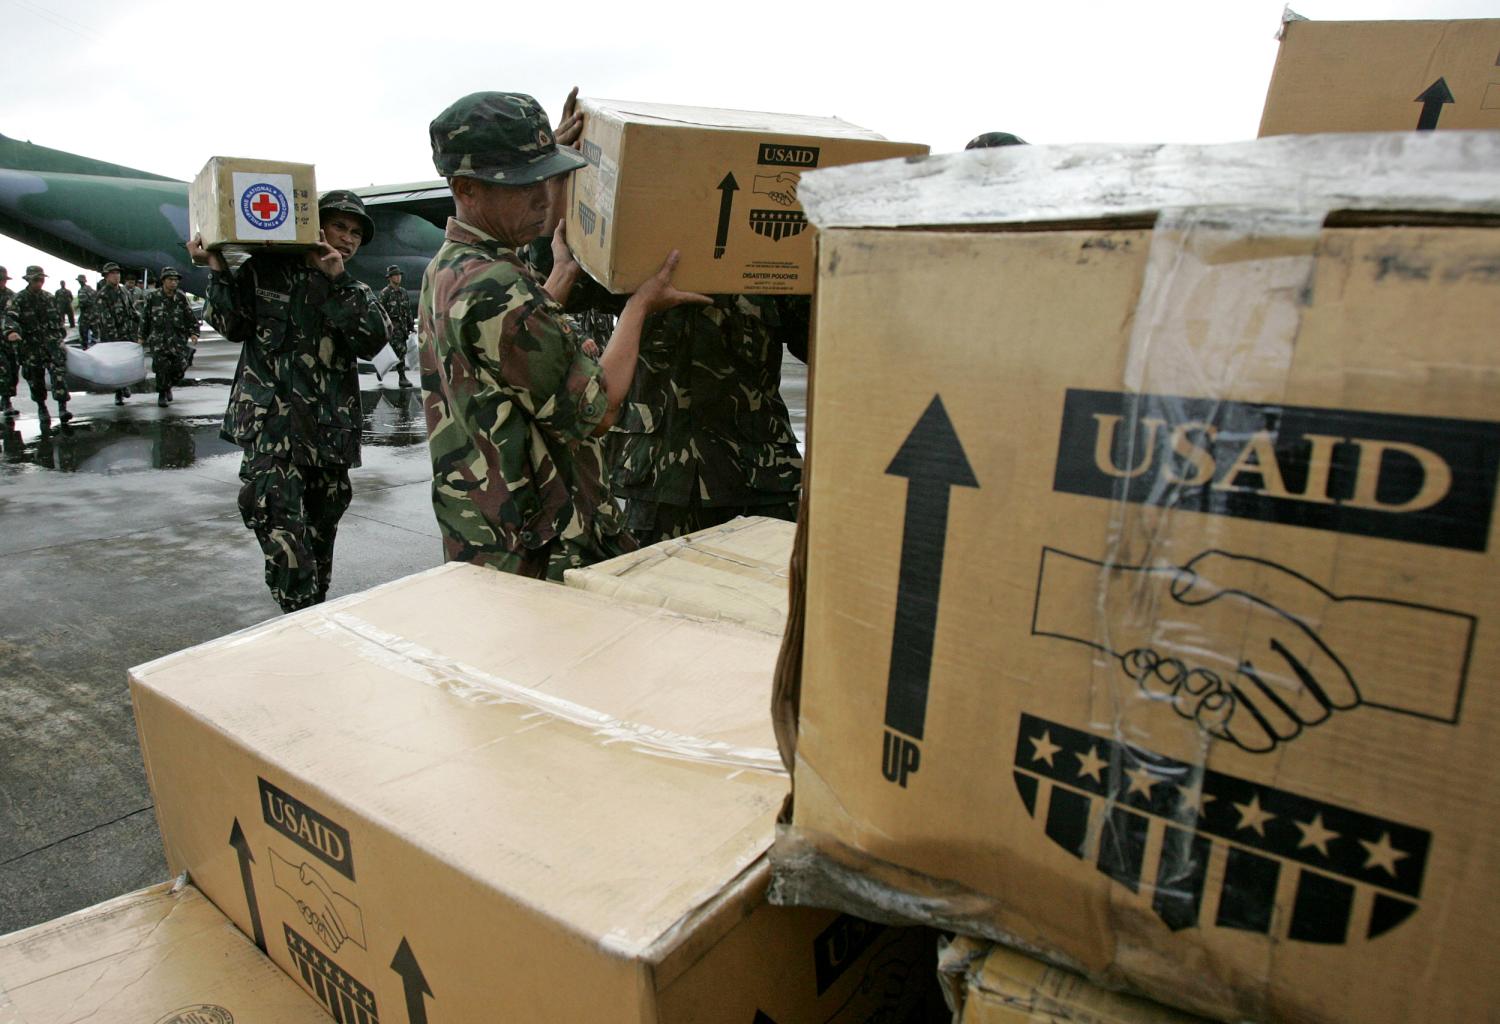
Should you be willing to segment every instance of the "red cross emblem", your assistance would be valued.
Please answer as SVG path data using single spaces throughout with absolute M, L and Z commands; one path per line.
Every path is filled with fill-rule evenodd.
M 275 213 L 280 209 L 279 205 L 275 202 L 269 194 L 262 192 L 252 201 L 251 208 L 261 220 L 270 220 Z

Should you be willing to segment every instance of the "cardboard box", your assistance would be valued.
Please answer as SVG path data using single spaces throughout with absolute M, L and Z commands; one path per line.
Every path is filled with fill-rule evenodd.
M 581 266 L 612 293 L 632 292 L 658 271 L 671 249 L 681 250 L 674 283 L 678 288 L 706 293 L 811 293 L 814 275 L 814 245 L 798 197 L 799 178 L 812 169 L 928 153 L 927 145 L 890 142 L 878 134 L 832 118 L 584 99 L 579 102 L 586 119 L 580 147 L 589 164 L 569 177 L 567 236 Z
M 156 1022 L 160 1024 L 232 1024 L 236 1021 L 284 1024 L 328 1024 L 330 1018 L 193 887 L 169 882 L 130 894 L 0 938 L 0 1019 L 9 1024 L 77 1024 L 106 1021 Z
M 596 595 L 461 564 L 451 564 L 160 660 L 131 672 L 132 695 L 167 855 L 285 970 L 327 1003 L 391 1021 L 419 1009 L 432 1021 L 752 1021 L 864 1021 L 918 996 L 913 979 L 932 976 L 925 933 L 881 928 L 827 911 L 790 911 L 764 902 L 774 818 L 788 790 L 767 713 L 776 640 L 760 633 L 609 601 Z
M 288 249 L 309 248 L 317 243 L 319 226 L 314 165 L 232 157 L 211 157 L 190 185 L 189 196 L 189 238 L 201 232 L 205 246 L 213 251 L 228 246 L 250 246 Z
M 1044 952 L 1104 983 L 1214 1017 L 1292 1022 L 1462 1020 L 1500 1000 L 1490 951 L 1500 939 L 1500 794 L 1489 782 L 1500 720 L 1500 555 L 1494 512 L 1500 445 L 1500 249 L 1497 133 L 1288 136 L 1221 147 L 1027 147 L 932 158 L 921 168 L 851 168 L 809 177 L 803 195 L 821 232 L 805 565 L 805 649 L 785 653 L 777 701 L 795 745 L 794 810 L 774 853 L 778 898 L 933 924 Z
M 1081 976 L 1010 949 L 960 935 L 941 947 L 938 971 L 956 1024 L 1202 1024 L 1202 1020 L 1151 1002 L 1098 987 Z
M 1500 19 L 1445 21 L 1308 21 L 1288 12 L 1259 130 L 1261 137 L 1291 133 L 1394 131 L 1437 129 L 1500 130 Z
M 566 571 L 565 584 L 613 598 L 740 625 L 781 636 L 785 626 L 787 610 L 787 571 L 796 530 L 794 523 L 766 517 L 739 517 L 728 523 L 669 540 L 581 569 Z

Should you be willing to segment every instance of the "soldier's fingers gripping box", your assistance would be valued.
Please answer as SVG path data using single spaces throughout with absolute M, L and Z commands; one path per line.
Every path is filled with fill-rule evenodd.
M 319 225 L 314 165 L 257 159 L 218 156 L 210 158 L 191 184 L 189 192 L 189 238 L 200 233 L 206 248 L 216 251 L 228 246 L 287 248 L 309 248 L 318 242 Z
M 811 293 L 814 277 L 812 233 L 803 212 L 797 187 L 803 175 L 815 169 L 927 153 L 926 145 L 892 142 L 875 133 L 834 118 L 586 99 L 579 101 L 585 120 L 580 149 L 589 164 L 568 177 L 567 241 L 586 272 L 614 293 L 632 292 L 658 271 L 671 250 L 682 254 L 673 282 L 679 288 L 707 293 Z
M 825 172 L 805 180 L 802 195 L 821 233 L 805 563 L 793 567 L 805 590 L 804 649 L 784 659 L 779 695 L 794 741 L 794 809 L 775 850 L 778 897 L 933 924 L 1042 950 L 1110 983 L 1222 1019 L 1383 1022 L 1475 1019 L 1499 998 L 1491 951 L 1500 940 L 1500 802 L 1493 762 L 1500 721 L 1500 549 L 1494 513 L 1500 449 L 1500 197 L 1494 189 L 1500 134 L 1431 133 L 1283 137 L 1222 147 L 1018 147 Z

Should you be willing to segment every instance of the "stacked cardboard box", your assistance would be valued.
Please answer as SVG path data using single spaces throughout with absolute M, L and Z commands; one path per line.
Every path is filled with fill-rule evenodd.
M 1287 11 L 1282 29 L 1280 50 L 1267 95 L 1259 132 L 1262 137 L 1289 133 L 1399 131 L 1442 129 L 1500 129 L 1500 19 L 1451 21 L 1309 21 Z
M 777 843 L 774 898 L 935 925 L 1047 952 L 1101 981 L 1221 1019 L 1382 1022 L 1471 1019 L 1500 996 L 1488 951 L 1500 940 L 1500 796 L 1489 783 L 1500 709 L 1500 569 L 1494 512 L 1500 456 L 1500 229 L 1500 134 L 1430 133 L 1285 137 L 1221 147 L 1019 147 L 809 175 L 801 193 L 821 236 L 807 537 L 805 647 L 786 656 L 777 698 L 794 746 L 794 810 Z
M 594 594 L 454 563 L 133 669 L 132 696 L 168 859 L 340 1019 L 399 1019 L 401 1008 L 435 1021 L 803 1021 L 897 1019 L 921 998 L 934 956 L 928 932 L 880 927 L 836 912 L 775 907 L 764 902 L 774 819 L 788 790 L 767 713 L 777 640 L 763 633 L 609 600 Z
M 7 1024 L 81 1024 L 85 1021 L 136 1021 L 163 1024 L 231 1024 L 235 1021 L 286 1024 L 328 1024 L 330 1018 L 192 886 L 164 883 L 0 938 L 0 1019 Z
M 581 266 L 612 292 L 632 292 L 656 272 L 671 249 L 681 253 L 673 284 L 682 289 L 710 293 L 808 294 L 814 286 L 814 246 L 798 197 L 800 176 L 818 168 L 925 154 L 927 145 L 891 142 L 874 132 L 831 118 L 592 99 L 579 103 L 586 120 L 580 147 L 589 164 L 568 178 L 567 238 Z
M 736 518 L 729 523 L 665 541 L 595 565 L 565 572 L 565 584 L 613 598 L 736 624 L 780 636 L 785 628 L 787 609 L 787 574 L 796 529 L 793 523 L 759 516 Z

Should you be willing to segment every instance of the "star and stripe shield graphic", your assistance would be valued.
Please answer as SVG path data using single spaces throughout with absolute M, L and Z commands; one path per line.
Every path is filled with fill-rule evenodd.
M 1356 938 L 1376 939 L 1408 919 L 1418 908 L 1431 839 L 1427 831 L 1196 766 L 1028 714 L 1022 714 L 1014 761 L 1014 783 L 1031 816 L 1043 825 L 1048 839 L 1135 893 L 1149 896 L 1154 913 L 1173 931 L 1210 925 L 1311 943 L 1344 944 Z

